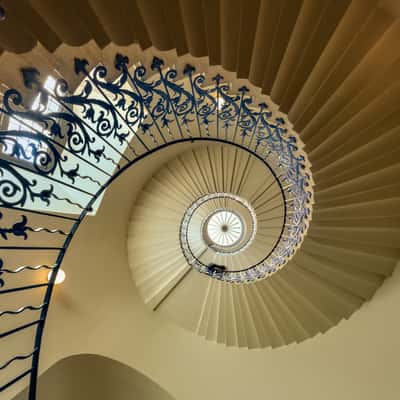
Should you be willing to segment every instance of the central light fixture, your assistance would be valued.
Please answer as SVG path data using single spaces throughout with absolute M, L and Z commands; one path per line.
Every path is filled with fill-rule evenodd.
M 244 227 L 242 219 L 235 213 L 231 211 L 227 210 L 220 210 L 211 215 L 207 222 L 207 234 L 210 240 L 215 244 L 219 246 L 232 246 L 239 242 L 243 235 Z

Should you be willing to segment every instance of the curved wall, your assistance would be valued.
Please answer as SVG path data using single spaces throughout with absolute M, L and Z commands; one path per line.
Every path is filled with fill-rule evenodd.
M 400 387 L 398 376 L 400 324 L 398 313 L 400 297 L 400 273 L 398 269 L 384 284 L 372 300 L 351 318 L 328 332 L 304 343 L 275 350 L 232 350 L 210 343 L 167 323 L 144 307 L 131 280 L 127 265 L 126 248 L 127 223 L 133 201 L 141 186 L 158 166 L 158 155 L 144 161 L 121 177 L 107 192 L 104 203 L 95 219 L 87 219 L 76 237 L 63 267 L 67 272 L 67 281 L 55 291 L 46 327 L 40 366 L 42 372 L 70 354 L 93 353 L 113 358 L 141 371 L 163 386 L 178 399 L 262 399 L 269 397 L 279 400 L 295 399 L 352 400 L 397 400 Z M 183 17 L 172 18 L 153 2 L 142 0 L 140 10 L 148 27 L 151 41 L 159 49 L 174 48 L 182 38 L 186 44 L 178 53 L 189 51 L 195 55 L 209 54 L 212 62 L 240 72 L 239 76 L 249 76 L 252 82 L 264 88 L 290 114 L 315 161 L 326 167 L 337 157 L 346 155 L 340 141 L 349 139 L 347 151 L 358 151 L 359 160 L 370 166 L 379 162 L 369 154 L 369 146 L 361 147 L 354 134 L 373 144 L 392 147 L 383 135 L 398 125 L 399 27 L 398 16 L 387 15 L 377 5 L 397 4 L 395 0 L 375 1 L 333 1 L 325 3 L 317 1 L 281 1 L 283 18 L 269 12 L 271 1 L 242 3 L 249 18 L 242 18 L 238 7 L 232 7 L 230 1 L 208 2 L 206 19 L 202 20 L 197 9 L 202 2 L 191 2 L 194 9 L 176 7 L 187 2 L 172 2 Z M 141 50 L 136 44 L 124 49 L 111 45 L 102 50 L 92 41 L 80 48 L 61 45 L 53 58 L 40 43 L 29 53 L 21 57 L 7 51 L 2 52 L 2 80 L 11 86 L 22 87 L 19 68 L 27 64 L 40 66 L 43 74 L 56 68 L 72 83 L 79 81 L 71 68 L 73 56 L 87 57 L 94 63 L 100 58 L 110 65 L 117 50 L 136 59 Z M 51 2 L 41 8 L 39 1 L 36 12 L 52 25 L 61 39 L 76 46 L 90 39 L 65 38 L 63 33 L 79 36 L 88 24 L 72 29 L 67 21 L 76 19 L 68 0 L 66 7 L 51 8 Z M 2 25 L 1 47 L 22 51 L 33 46 L 17 36 L 10 9 L 7 25 Z M 105 24 L 103 16 L 112 15 L 98 10 L 97 17 L 104 26 L 130 30 L 133 12 L 124 14 L 129 23 Z M 38 25 L 29 35 L 54 38 L 51 29 Z M 358 176 L 358 170 L 350 171 L 345 159 L 332 169 Z M 399 152 L 376 154 L 397 165 Z M 29 20 L 30 6 L 21 8 L 24 14 L 14 20 L 20 26 L 24 20 Z M 202 33 L 208 33 L 210 47 L 207 52 L 195 45 L 206 44 Z M 172 38 L 167 34 L 171 26 L 163 18 L 176 22 Z M 193 29 L 192 21 L 202 21 L 200 29 Z M 330 177 L 320 173 L 318 185 Z M 56 39 L 53 45 L 47 44 L 46 48 L 54 50 L 59 44 Z M 110 33 L 116 43 L 127 44 L 120 40 Z M 106 2 L 108 7 L 116 9 L 113 2 Z M 274 49 L 266 55 L 262 48 Z M 324 143 L 325 139 L 332 136 L 332 142 Z M 10 399 L 11 391 L 3 396 Z M 168 154 L 179 150 L 170 148 Z M 272 43 L 274 37 L 282 39 Z
M 57 362 L 40 377 L 37 396 L 41 400 L 87 400 L 91 399 L 102 400 L 174 400 L 171 396 L 151 380 L 135 370 L 123 364 L 109 358 L 96 355 L 85 354 L 68 357 Z M 24 400 L 28 394 L 24 391 L 13 400 Z
M 268 395 L 277 400 L 297 399 L 352 400 L 396 400 L 400 389 L 398 374 L 400 323 L 398 316 L 398 305 L 400 301 L 400 274 L 398 268 L 377 292 L 372 302 L 366 304 L 348 320 L 329 331 L 299 345 L 295 344 L 273 350 L 243 350 L 227 348 L 208 342 L 174 325 L 170 325 L 158 315 L 147 309 L 138 294 L 131 278 L 127 262 L 126 239 L 129 217 L 136 194 L 151 175 L 166 161 L 190 146 L 190 144 L 173 146 L 146 159 L 120 177 L 109 189 L 96 217 L 87 219 L 76 236 L 63 266 L 68 275 L 64 284 L 56 288 L 45 331 L 44 343 L 40 367 L 43 372 L 57 361 L 73 354 L 90 353 L 109 357 L 136 369 L 156 382 L 179 400 L 221 399 L 240 400 L 244 398 L 261 399 Z

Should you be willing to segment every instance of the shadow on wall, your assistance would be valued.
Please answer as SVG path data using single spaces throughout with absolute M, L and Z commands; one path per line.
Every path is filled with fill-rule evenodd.
M 169 394 L 156 383 L 134 369 L 112 359 L 96 355 L 85 354 L 68 357 L 59 361 L 40 376 L 38 383 L 38 400 L 110 400 L 175 400 Z M 26 389 L 13 399 L 16 400 L 25 400 L 29 397 Z

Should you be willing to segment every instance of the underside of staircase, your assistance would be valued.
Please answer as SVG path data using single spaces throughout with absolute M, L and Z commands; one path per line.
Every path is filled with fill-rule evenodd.
M 110 142 L 99 173 L 79 176 L 72 186 L 90 194 L 106 187 L 122 169 L 158 149 L 159 140 L 169 145 L 182 140 L 196 142 L 195 146 L 167 163 L 146 183 L 132 207 L 127 244 L 132 279 L 144 302 L 155 312 L 207 340 L 233 347 L 260 349 L 298 343 L 330 329 L 359 309 L 392 273 L 400 255 L 400 8 L 397 0 L 202 0 L 173 0 L 166 2 L 151 0 L 91 0 L 29 1 L 3 0 L 0 11 L 0 91 L 6 103 L 8 88 L 17 88 L 24 100 L 25 110 L 29 110 L 47 76 L 64 79 L 69 85 L 68 95 L 86 96 L 92 101 L 105 97 L 113 110 L 121 106 L 117 97 L 138 89 L 134 79 L 121 80 L 146 70 L 141 83 L 149 85 L 173 71 L 170 81 L 192 94 L 194 77 L 201 77 L 201 89 L 209 90 L 216 105 L 213 120 L 200 120 L 201 113 L 194 107 L 193 120 L 183 121 L 167 87 L 160 91 L 172 106 L 169 112 L 170 122 L 150 130 L 145 124 L 129 125 L 132 135 Z M 0 315 L 5 322 L 0 339 L 11 341 L 15 325 L 33 330 L 21 337 L 21 352 L 10 354 L 14 345 L 0 349 L 0 389 L 6 389 L 30 375 L 36 379 L 41 336 L 52 289 L 42 301 L 43 291 L 8 291 L 8 287 L 27 287 L 38 284 L 48 291 L 47 273 L 55 263 L 50 248 L 64 249 L 64 236 L 72 235 L 86 215 L 97 210 L 82 197 L 71 197 L 71 186 L 40 211 L 60 213 L 57 208 L 67 197 L 68 209 L 54 225 L 51 215 L 29 215 L 29 240 L 9 237 L 19 229 L 8 229 L 20 214 L 6 204 L 0 203 L 0 223 L 2 242 L 0 292 L 2 296 Z M 241 116 L 220 135 L 220 116 L 229 107 L 216 96 L 220 82 L 227 84 L 227 95 L 242 108 L 243 99 L 248 99 L 250 112 L 259 117 L 266 106 L 271 121 L 284 121 L 285 131 L 297 137 L 296 148 L 303 160 L 310 191 L 309 216 L 291 257 L 269 273 L 234 282 L 207 268 L 215 264 L 239 274 L 263 263 L 286 233 L 288 199 L 276 166 L 261 162 L 251 135 L 235 136 Z M 239 252 L 216 251 L 207 241 L 207 222 L 219 210 L 230 210 L 248 229 L 240 239 L 247 243 Z M 41 254 L 15 250 L 20 246 L 47 246 Z M 188 225 L 182 222 L 194 203 L 206 198 L 190 217 Z M 8 116 L 1 112 L 1 135 L 7 135 Z M 157 99 L 155 95 L 146 103 L 146 122 Z M 24 363 L 29 369 L 26 375 L 14 366 Z M 87 118 L 71 106 L 70 113 Z M 103 65 L 108 70 L 105 78 L 101 76 Z M 32 66 L 41 71 L 32 77 Z M 21 209 L 29 214 L 29 203 Z M 89 156 L 78 165 L 91 160 Z

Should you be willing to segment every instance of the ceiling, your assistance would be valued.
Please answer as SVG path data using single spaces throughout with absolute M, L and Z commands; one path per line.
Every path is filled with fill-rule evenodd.
M 361 232 L 364 242 L 356 246 L 367 253 L 390 252 L 391 260 L 399 257 L 399 219 L 400 79 L 400 17 L 398 1 L 354 0 L 276 0 L 160 1 L 59 0 L 56 8 L 52 0 L 1 0 L 7 18 L 0 22 L 0 74 L 4 87 L 15 87 L 25 92 L 19 71 L 20 67 L 37 66 L 43 75 L 53 74 L 65 77 L 74 88 L 81 79 L 73 72 L 73 57 L 86 57 L 93 66 L 100 62 L 112 67 L 116 51 L 129 55 L 131 64 L 140 61 L 147 65 L 155 54 L 164 57 L 169 65 L 188 52 L 200 63 L 223 66 L 229 79 L 235 76 L 260 88 L 287 114 L 303 141 L 313 167 L 316 209 L 324 221 L 346 214 L 327 238 L 325 226 L 314 225 L 310 233 L 343 246 Z M 43 374 L 42 389 L 48 394 L 52 384 L 47 376 L 59 375 L 79 362 L 89 367 L 93 359 L 76 358 L 57 372 L 56 368 L 70 355 L 85 353 L 96 354 L 119 362 L 117 369 L 127 376 L 137 370 L 178 399 L 263 399 L 268 395 L 276 400 L 320 398 L 326 400 L 382 399 L 396 400 L 400 389 L 398 373 L 400 321 L 398 317 L 400 275 L 398 267 L 369 302 L 346 321 L 300 345 L 294 344 L 277 349 L 249 350 L 227 348 L 203 341 L 147 309 L 138 294 L 129 272 L 126 243 L 132 206 L 140 190 L 160 166 L 188 148 L 183 144 L 156 153 L 122 175 L 107 192 L 96 217 L 88 217 L 78 232 L 63 265 L 68 279 L 55 290 L 46 327 L 40 369 Z M 365 216 L 371 216 L 369 208 L 359 208 L 361 202 L 373 203 L 376 211 L 366 227 Z M 347 229 L 355 214 L 358 221 L 353 231 Z M 12 395 L 24 387 L 16 386 Z

